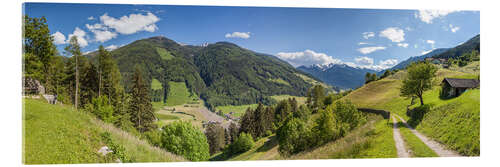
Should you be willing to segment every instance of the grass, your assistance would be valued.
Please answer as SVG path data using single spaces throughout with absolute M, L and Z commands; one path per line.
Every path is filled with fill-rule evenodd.
M 170 88 L 167 99 L 166 104 L 168 106 L 173 106 L 185 104 L 189 103 L 194 101 L 194 99 L 198 99 L 196 95 L 195 94 L 191 94 L 184 82 L 174 82 L 170 81 L 169 84 Z
M 307 103 L 306 102 L 307 98 L 305 97 L 296 96 L 286 95 L 274 95 L 270 97 L 272 98 L 279 102 L 280 101 L 285 100 L 291 98 L 295 98 L 297 101 L 299 105 Z
M 110 162 L 109 160 L 97 153 L 100 147 L 105 146 L 99 134 L 110 131 L 112 140 L 125 148 L 125 154 L 136 162 L 156 162 L 185 161 L 182 157 L 176 156 L 161 149 L 150 145 L 145 141 L 139 139 L 135 136 L 115 127 L 111 124 L 105 123 L 97 119 L 91 114 L 80 111 L 75 111 L 71 106 L 63 105 L 51 105 L 41 100 L 23 99 L 24 106 L 23 125 L 23 162 L 27 164 L 49 164 L 92 163 L 99 163 Z
M 441 99 L 439 96 L 441 89 L 439 85 L 445 77 L 460 78 L 478 78 L 478 71 L 468 70 L 479 68 L 479 62 L 467 65 L 465 70 L 451 69 L 446 69 L 440 68 L 437 72 L 433 84 L 433 89 L 425 92 L 423 96 L 424 103 L 432 106 L 429 112 L 417 123 L 415 128 L 419 131 L 445 145 L 450 149 L 458 151 L 460 154 L 474 156 L 479 155 L 479 112 L 480 106 L 479 101 L 479 89 L 469 90 L 457 98 L 447 99 Z M 415 99 L 415 104 L 409 106 L 412 100 L 399 96 L 399 89 L 402 83 L 401 81 L 407 73 L 404 70 L 399 72 L 384 79 L 372 82 L 352 92 L 343 98 L 350 100 L 360 108 L 368 108 L 384 110 L 394 113 L 411 122 L 409 117 L 406 113 L 408 105 L 410 109 L 420 106 L 418 99 Z M 418 148 L 423 149 L 422 153 L 415 153 L 421 155 L 431 155 L 430 153 L 426 153 L 425 148 Z M 418 145 L 416 142 L 412 144 Z
M 157 47 L 156 50 L 158 54 L 163 60 L 169 60 L 174 58 L 174 57 L 170 52 L 163 48 Z
M 312 150 L 300 153 L 287 158 L 285 159 L 334 159 L 357 158 L 388 158 L 397 157 L 396 149 L 394 144 L 394 140 L 386 140 L 388 137 L 392 139 L 392 126 L 380 116 L 372 114 L 369 114 L 367 123 L 356 129 L 350 132 L 344 137 L 335 141 L 333 141 Z
M 277 138 L 274 134 L 272 136 L 261 138 L 255 142 L 255 146 L 253 148 L 246 152 L 242 153 L 230 158 L 229 160 L 233 161 L 252 160 L 273 160 L 278 159 L 280 158 L 280 154 L 278 152 L 278 143 Z
M 411 150 L 411 155 L 414 157 L 438 157 L 438 155 L 424 143 L 416 136 L 412 133 L 410 129 L 405 126 L 400 120 L 398 123 L 399 130 L 407 147 Z
M 276 83 L 285 85 L 290 86 L 291 86 L 288 82 L 280 78 L 276 78 L 274 79 L 268 79 L 271 81 Z
M 322 82 L 317 81 L 305 75 L 297 73 L 294 74 L 296 75 L 304 80 L 304 81 L 313 85 L 317 85 L 318 84 L 324 87 L 325 88 L 331 89 L 332 87 Z
M 158 119 L 163 120 L 176 120 L 180 119 L 179 117 L 174 115 L 160 114 L 155 114 Z
M 460 96 L 446 101 L 446 103 L 439 101 L 435 102 L 436 105 L 424 115 L 422 121 L 416 127 L 416 129 L 439 142 L 444 144 L 449 148 L 455 150 L 463 155 L 472 156 L 480 156 L 480 89 L 475 89 L 467 91 Z
M 234 105 L 218 106 L 216 107 L 216 111 L 222 111 L 222 113 L 227 114 L 231 112 L 233 112 L 233 116 L 235 117 L 239 117 L 243 116 L 247 109 L 248 108 L 254 109 L 257 108 L 258 104 L 249 104 L 247 105 L 240 105 L 236 106 Z
M 154 78 L 153 78 L 151 82 L 151 89 L 154 90 L 160 90 L 162 89 L 162 85 L 159 80 L 158 80 Z

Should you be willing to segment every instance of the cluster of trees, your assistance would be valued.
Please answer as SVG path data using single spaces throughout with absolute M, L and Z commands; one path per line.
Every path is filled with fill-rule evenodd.
M 449 58 L 447 62 L 448 66 L 457 65 L 460 67 L 466 66 L 469 62 L 475 61 L 479 61 L 480 59 L 480 55 L 479 51 L 475 50 L 472 51 L 468 53 L 465 53 L 455 59 L 456 58 Z
M 376 81 L 377 80 L 377 76 L 376 73 L 371 73 L 367 72 L 365 75 L 365 84 L 367 84 L 373 81 Z
M 155 119 L 151 105 L 150 89 L 150 85 L 142 79 L 143 77 L 141 70 L 136 68 L 132 85 L 132 91 L 126 92 L 122 84 L 122 78 L 116 62 L 108 51 L 101 45 L 92 61 L 82 55 L 81 48 L 76 37 L 70 38 L 69 43 L 64 50 L 65 56 L 61 56 L 53 43 L 55 39 L 51 36 L 45 17 L 34 18 L 24 15 L 24 30 L 23 46 L 24 50 L 23 57 L 24 77 L 29 77 L 40 81 L 46 89 L 46 94 L 53 94 L 57 95 L 57 100 L 63 103 L 69 104 L 73 104 L 76 109 L 82 109 L 92 113 L 105 122 L 112 123 L 126 130 L 134 132 L 144 132 L 155 128 L 153 122 Z
M 348 93 L 331 94 L 326 94 L 325 89 L 319 85 L 311 87 L 308 91 L 306 104 L 299 105 L 295 98 L 291 98 L 280 101 L 277 104 L 266 106 L 261 103 L 254 109 L 249 108 L 241 118 L 239 129 L 235 124 L 231 124 L 227 131 L 223 131 L 219 124 L 209 125 L 205 131 L 210 147 L 210 153 L 213 154 L 222 150 L 225 157 L 229 157 L 249 150 L 254 144 L 254 140 L 276 134 L 279 145 L 279 149 L 280 153 L 286 156 L 306 150 L 337 139 L 344 136 L 347 132 L 362 124 L 366 118 L 356 108 L 353 104 L 348 101 L 338 101 Z M 320 115 L 314 119 L 310 119 L 313 113 Z

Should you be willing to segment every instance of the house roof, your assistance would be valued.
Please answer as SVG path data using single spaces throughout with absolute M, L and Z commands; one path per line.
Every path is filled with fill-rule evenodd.
M 475 88 L 479 86 L 480 85 L 480 81 L 475 79 L 466 79 L 450 78 L 446 78 L 442 81 L 445 82 L 447 82 L 451 87 L 460 88 Z

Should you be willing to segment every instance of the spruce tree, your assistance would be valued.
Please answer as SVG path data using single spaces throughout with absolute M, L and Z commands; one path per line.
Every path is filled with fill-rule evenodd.
M 141 69 L 136 67 L 133 77 L 132 82 L 131 101 L 129 110 L 130 112 L 130 118 L 133 123 L 135 128 L 140 132 L 144 132 L 155 128 L 154 122 L 156 119 L 154 115 L 154 112 L 152 107 L 151 100 L 149 93 L 149 88 L 146 84 L 143 78 Z

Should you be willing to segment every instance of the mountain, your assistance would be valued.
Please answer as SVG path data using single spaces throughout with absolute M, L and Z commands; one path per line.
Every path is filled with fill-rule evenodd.
M 327 83 L 328 84 L 338 87 L 342 89 L 355 89 L 363 85 L 365 81 L 365 75 L 367 72 L 374 73 L 378 72 L 373 70 L 362 68 L 357 68 L 349 66 L 345 64 L 330 64 L 328 65 L 321 65 L 299 66 L 297 69 L 301 70 L 314 76 Z
M 438 58 L 456 58 L 462 55 L 462 54 L 472 52 L 473 50 L 480 51 L 480 36 L 479 34 L 475 36 L 462 44 L 450 49 L 445 52 L 438 55 L 433 56 L 433 57 Z
M 428 53 L 418 56 L 408 58 L 408 59 L 401 62 L 395 66 L 389 69 L 392 70 L 399 69 L 403 69 L 411 63 L 414 62 L 422 61 L 426 58 L 435 56 L 445 52 L 449 50 L 448 48 L 437 48 L 439 49 L 435 49 Z M 384 69 L 383 71 L 385 71 Z
M 123 77 L 123 82 L 126 89 L 130 89 L 131 76 L 135 68 L 141 68 L 144 73 L 145 79 L 149 81 L 157 80 L 163 85 L 164 95 L 168 94 L 169 81 L 184 82 L 190 91 L 204 99 L 210 109 L 215 106 L 250 104 L 261 102 L 270 103 L 274 101 L 269 96 L 284 94 L 296 96 L 304 96 L 313 83 L 302 78 L 306 76 L 316 81 L 314 77 L 298 70 L 289 64 L 273 56 L 255 52 L 228 42 L 221 42 L 200 46 L 182 45 L 172 40 L 162 36 L 159 36 L 138 40 L 110 52 L 116 61 Z

